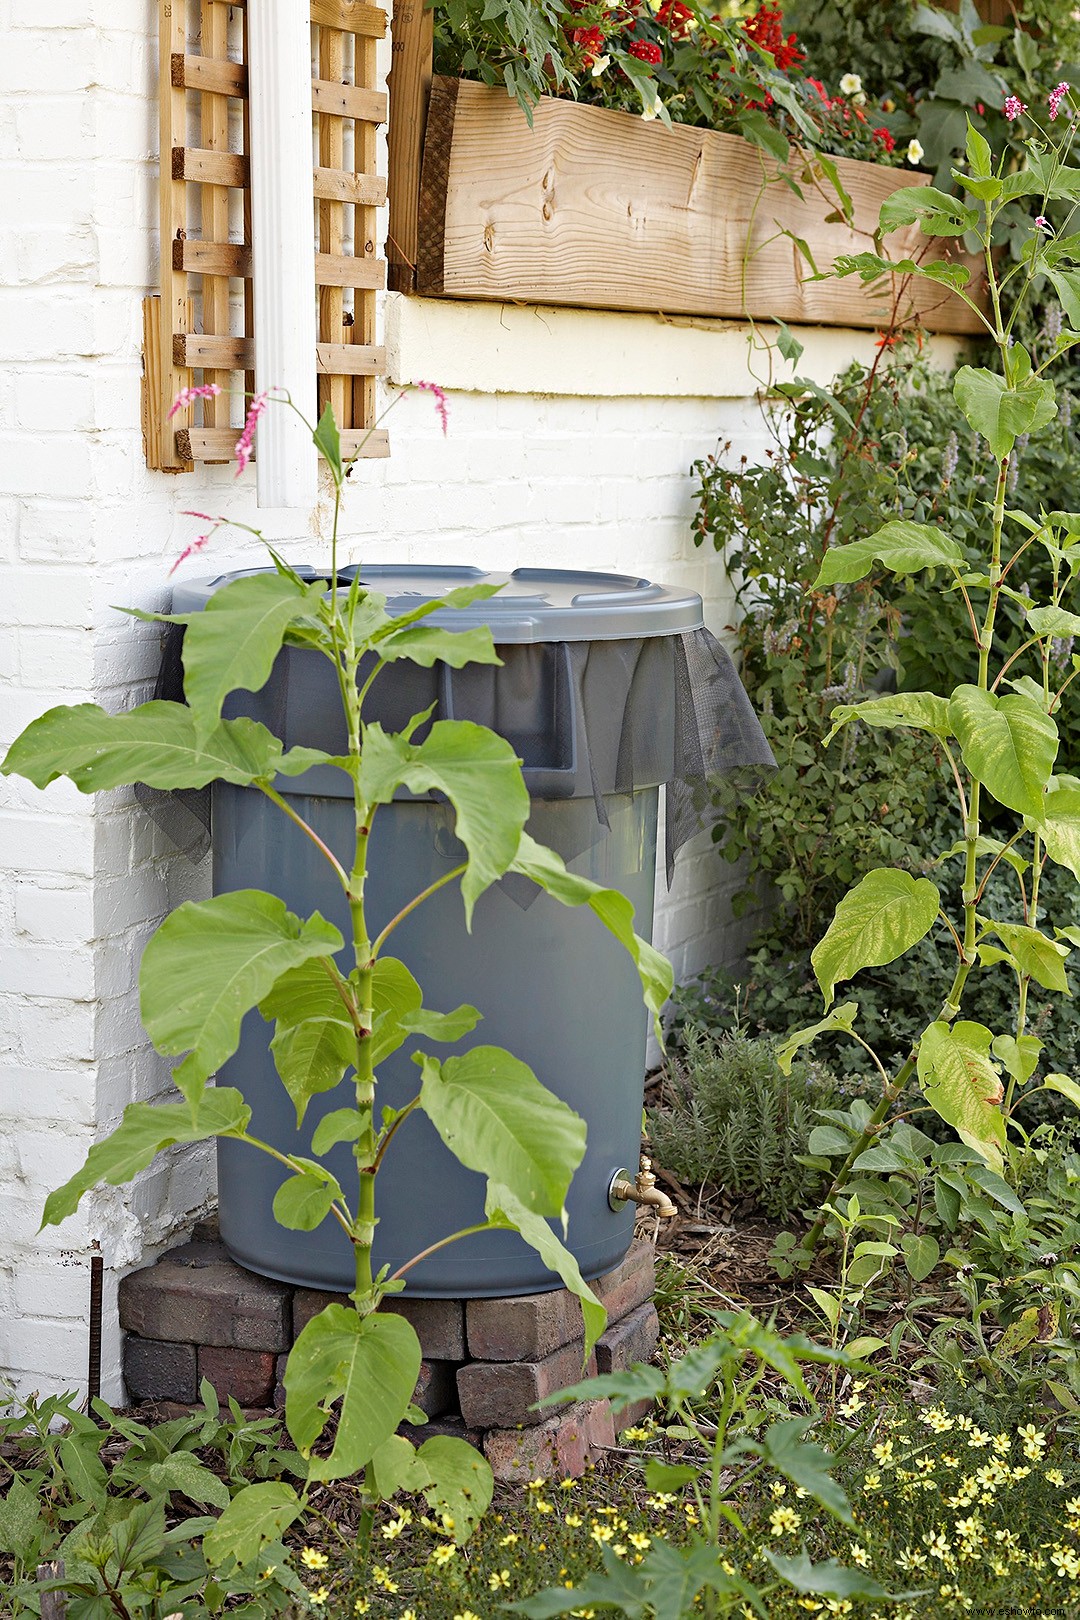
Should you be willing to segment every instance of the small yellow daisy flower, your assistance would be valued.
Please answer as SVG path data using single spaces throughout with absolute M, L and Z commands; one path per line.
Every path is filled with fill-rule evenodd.
M 329 1562 L 328 1556 L 315 1549 L 307 1546 L 302 1549 L 300 1556 L 301 1563 L 307 1568 L 314 1571 L 321 1571 L 327 1569 Z

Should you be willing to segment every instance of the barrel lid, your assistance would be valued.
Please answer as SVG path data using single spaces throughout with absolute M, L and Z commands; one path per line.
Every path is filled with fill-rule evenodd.
M 391 564 L 348 566 L 339 570 L 339 581 L 351 582 L 358 571 L 362 582 L 386 597 L 388 611 L 396 617 L 469 584 L 498 584 L 500 593 L 463 609 L 436 610 L 428 622 L 459 630 L 488 625 L 497 644 L 604 640 L 672 635 L 703 627 L 702 603 L 699 594 L 625 574 L 545 568 L 519 568 L 509 573 L 489 572 L 472 566 Z M 264 570 L 245 569 L 175 587 L 173 612 L 199 611 L 213 592 L 236 579 Z M 299 575 L 313 581 L 320 577 L 319 570 L 298 566 Z

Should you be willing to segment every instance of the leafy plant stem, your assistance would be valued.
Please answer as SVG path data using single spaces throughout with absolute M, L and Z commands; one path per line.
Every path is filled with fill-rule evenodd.
M 484 1222 L 461 1229 L 438 1241 L 414 1256 L 396 1271 L 392 1275 L 390 1280 L 396 1281 L 402 1277 L 419 1262 L 441 1249 L 467 1236 L 493 1229 L 491 1222 Z
M 460 877 L 466 871 L 466 865 L 462 863 L 433 882 L 406 904 L 384 927 L 371 946 L 370 953 L 372 960 L 376 959 L 389 936 L 404 919 L 441 888 Z
M 344 868 L 330 849 L 314 830 L 289 804 L 285 798 L 266 782 L 260 782 L 256 784 L 264 794 L 269 799 L 303 832 L 320 851 L 331 866 L 347 894 L 349 887 L 349 878 Z
M 886 1089 L 862 1133 L 856 1140 L 837 1172 L 830 1187 L 828 1197 L 823 1203 L 816 1220 L 802 1240 L 801 1248 L 808 1253 L 814 1252 L 828 1222 L 829 1214 L 825 1205 L 833 1200 L 846 1184 L 857 1159 L 874 1141 L 894 1101 L 901 1095 L 916 1068 L 917 1052 L 913 1050 Z
M 409 1102 L 407 1106 L 400 1111 L 388 1129 L 382 1134 L 371 1169 L 372 1177 L 378 1172 L 383 1158 L 394 1136 L 409 1115 L 422 1103 L 419 1095 Z

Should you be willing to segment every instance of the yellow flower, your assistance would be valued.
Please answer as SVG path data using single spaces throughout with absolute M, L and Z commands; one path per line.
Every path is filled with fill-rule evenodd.
M 559 1482 L 559 1489 L 565 1491 L 571 1491 L 575 1488 L 576 1482 L 572 1477 L 566 1477 Z
M 870 1559 L 867 1550 L 859 1544 L 853 1544 L 850 1549 L 850 1556 L 853 1562 L 859 1567 L 864 1568 L 869 1567 Z
M 583 1522 L 582 1516 L 574 1512 L 568 1512 L 564 1517 L 564 1524 L 571 1528 L 575 1528 L 580 1527 Z
M 650 1432 L 646 1429 L 640 1426 L 631 1426 L 621 1431 L 623 1438 L 632 1442 L 640 1443 L 647 1441 L 650 1437 Z
M 481 1617 L 477 1615 L 469 1608 L 454 1615 L 452 1620 L 481 1620 Z
M 1050 1468 L 1045 1470 L 1044 1477 L 1048 1483 L 1058 1487 L 1063 1487 L 1066 1483 L 1064 1474 L 1058 1468 Z
M 498 1544 L 501 1547 L 513 1546 L 518 1542 L 519 1538 L 517 1533 L 511 1531 L 501 1538 Z
M 893 1442 L 891 1438 L 887 1438 L 876 1444 L 872 1449 L 872 1456 L 883 1466 L 890 1466 L 893 1460 Z
M 946 1433 L 954 1427 L 953 1419 L 940 1407 L 930 1407 L 922 1414 L 921 1421 L 935 1433 Z
M 1055 1548 L 1050 1555 L 1051 1562 L 1055 1567 L 1059 1575 L 1074 1581 L 1080 1578 L 1080 1557 L 1071 1548 Z
M 1029 1423 L 1018 1429 L 1017 1433 L 1021 1441 L 1025 1456 L 1030 1460 L 1038 1460 L 1042 1455 L 1046 1445 L 1046 1439 L 1045 1432 L 1036 1429 L 1034 1424 Z
M 541 1491 L 545 1488 L 546 1482 L 543 1478 L 538 1477 L 528 1482 L 527 1489 L 531 1492 L 537 1492 Z
M 875 1492 L 881 1488 L 881 1481 L 880 1474 L 875 1471 L 867 1473 L 864 1479 L 864 1490 L 868 1492 Z
M 640 1551 L 646 1550 L 651 1544 L 651 1538 L 643 1533 L 635 1532 L 630 1534 L 628 1539 L 633 1547 Z
M 594 1540 L 599 1546 L 612 1541 L 614 1535 L 614 1530 L 609 1525 L 602 1525 L 595 1523 L 590 1533 L 590 1538 Z
M 370 1606 L 368 1599 L 361 1597 L 354 1602 L 354 1613 L 361 1616 L 367 1614 Z M 405 1616 L 402 1616 L 402 1620 L 405 1620 Z
M 433 1562 L 442 1567 L 449 1563 L 456 1554 L 456 1547 L 451 1543 L 444 1543 L 434 1549 L 430 1557 Z
M 310 1547 L 303 1547 L 300 1556 L 301 1563 L 307 1568 L 314 1571 L 320 1571 L 328 1568 L 329 1560 L 325 1554 Z
M 698 1513 L 696 1507 L 691 1502 L 684 1504 L 684 1512 L 687 1522 L 692 1525 L 696 1525 L 700 1522 Z
M 786 1486 L 784 1482 L 778 1479 L 772 1481 L 769 1488 L 772 1496 L 776 1499 L 782 1498 L 786 1493 Z
M 509 1588 L 511 1583 L 511 1576 L 508 1568 L 498 1571 L 493 1571 L 489 1576 L 488 1581 L 489 1589 L 494 1592 Z
M 773 1511 L 769 1518 L 769 1524 L 771 1532 L 774 1536 L 780 1536 L 798 1529 L 802 1522 L 801 1516 L 788 1506 L 780 1506 Z
M 544 1498 L 535 1497 L 532 1504 L 535 1510 L 541 1514 L 551 1514 L 554 1510 L 552 1504 Z
M 269 1565 L 260 1574 L 260 1579 L 265 1581 L 272 1578 L 276 1570 L 276 1565 Z
M 374 1584 L 392 1595 L 398 1591 L 398 1587 L 385 1568 L 376 1565 L 372 1569 L 372 1579 Z
M 330 1595 L 329 1589 L 324 1584 L 316 1590 L 309 1593 L 309 1599 L 312 1604 L 318 1606 L 325 1604 Z
M 384 1539 L 391 1540 L 396 1539 L 401 1534 L 411 1521 L 412 1515 L 410 1509 L 403 1509 L 401 1513 L 382 1527 L 381 1534 Z

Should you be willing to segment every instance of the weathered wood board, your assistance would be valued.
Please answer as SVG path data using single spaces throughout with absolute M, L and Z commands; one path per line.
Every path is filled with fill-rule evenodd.
M 932 331 L 963 333 L 979 330 L 978 318 L 945 288 L 918 278 L 885 278 L 867 289 L 856 278 L 812 280 L 809 266 L 784 229 L 808 242 L 819 269 L 828 269 L 838 255 L 869 249 L 882 200 L 898 188 L 926 181 L 918 172 L 837 159 L 842 182 L 853 199 L 855 229 L 826 218 L 836 203 L 827 181 L 801 183 L 802 199 L 781 181 L 761 188 L 777 165 L 740 138 L 685 126 L 669 129 L 630 115 L 553 99 L 539 103 L 531 130 L 521 110 L 501 91 L 466 81 L 436 78 L 432 86 L 421 185 L 416 291 L 429 295 L 715 316 L 877 328 L 887 323 L 896 297 Z M 891 256 L 926 253 L 927 239 L 916 230 L 889 237 Z

